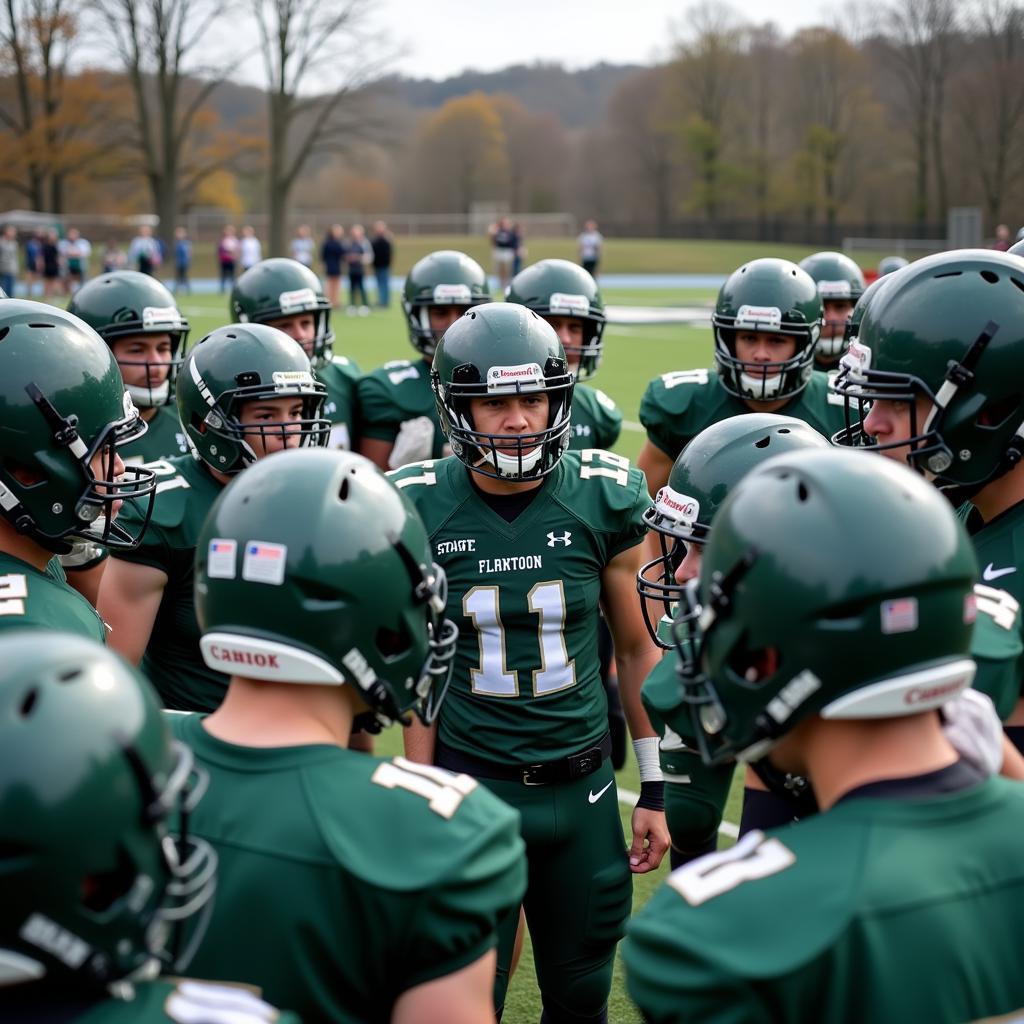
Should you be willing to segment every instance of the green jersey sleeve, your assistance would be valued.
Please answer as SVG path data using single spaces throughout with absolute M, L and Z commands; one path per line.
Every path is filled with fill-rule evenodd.
M 750 410 L 742 402 L 727 393 L 721 386 L 717 374 L 706 369 L 695 369 L 665 373 L 650 382 L 642 398 L 639 415 L 650 442 L 673 460 L 690 440 L 705 427 L 721 420 Z
M 1010 716 L 1020 696 L 1024 647 L 1022 640 L 1021 609 L 1017 600 L 1006 591 L 979 583 L 975 588 L 977 612 L 971 650 L 977 669 L 973 686 L 991 698 L 1001 719 L 1005 721 Z
M 614 446 L 621 432 L 623 417 L 621 411 L 612 399 L 602 391 L 584 384 L 577 384 L 574 390 L 571 415 L 570 450 L 580 450 L 588 448 L 608 449 Z
M 107 630 L 101 618 L 91 604 L 67 583 L 60 565 L 53 558 L 43 572 L 12 556 L 0 552 L 0 630 L 34 628 L 65 631 L 85 636 L 101 643 L 106 643 Z
M 357 365 L 345 356 L 335 355 L 327 365 L 317 372 L 317 376 L 325 385 L 327 392 L 323 413 L 332 423 L 328 447 L 346 450 L 352 449 L 358 423 L 358 401 L 357 388 L 359 373 Z
M 387 363 L 360 378 L 358 385 L 358 398 L 360 413 L 360 434 L 368 438 L 394 442 L 404 422 L 425 418 L 433 428 L 428 450 L 420 457 L 439 458 L 444 454 L 445 439 L 441 431 L 429 378 L 429 368 L 425 361 L 396 360 Z

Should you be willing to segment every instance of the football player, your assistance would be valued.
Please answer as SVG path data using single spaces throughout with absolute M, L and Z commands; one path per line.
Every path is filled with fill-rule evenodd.
M 908 464 L 926 476 L 963 509 L 982 570 L 979 601 L 1002 627 L 1006 657 L 1019 659 L 1013 671 L 1006 674 L 1000 662 L 980 663 L 976 686 L 992 698 L 1016 747 L 1024 750 L 1024 632 L 1020 612 L 1024 583 L 1021 545 L 1024 541 L 1024 410 L 1024 260 L 990 250 L 961 250 L 925 258 L 890 276 L 866 306 L 834 386 L 849 408 L 850 425 L 835 436 L 838 445 L 868 446 L 891 459 Z M 853 421 L 865 415 L 862 427 Z
M 100 587 L 99 611 L 111 628 L 110 644 L 134 664 L 140 663 L 167 708 L 212 711 L 223 697 L 228 675 L 207 667 L 200 653 L 193 600 L 193 558 L 197 536 L 209 509 L 227 481 L 266 455 L 283 449 L 326 444 L 331 423 L 320 415 L 327 390 L 312 374 L 308 357 L 285 333 L 265 325 L 237 324 L 217 329 L 193 346 L 184 363 L 175 389 L 178 413 L 190 447 L 190 454 L 149 464 L 158 477 L 153 515 L 141 544 L 131 551 L 113 551 Z
M 210 773 L 210 790 L 189 826 L 213 845 L 222 861 L 216 906 L 192 967 L 197 974 L 259 985 L 270 999 L 293 1006 L 309 1021 L 389 1021 L 395 1024 L 491 1024 L 496 920 L 519 903 L 525 883 L 525 864 L 516 815 L 471 779 L 397 758 L 384 760 L 345 749 L 355 720 L 370 718 L 380 725 L 436 716 L 450 677 L 457 630 L 444 618 L 445 579 L 433 560 L 424 526 L 408 502 L 368 460 L 352 453 L 303 451 L 276 455 L 253 467 L 226 488 L 211 511 L 196 549 L 196 603 L 206 664 L 232 676 L 225 700 L 213 715 L 172 715 L 171 726 Z M 257 913 L 268 927 L 248 926 Z
M 400 469 L 392 477 L 424 517 L 437 560 L 447 572 L 449 613 L 461 629 L 451 692 L 435 727 L 414 726 L 405 734 L 410 758 L 470 774 L 520 811 L 530 867 L 525 903 L 546 1022 L 605 1021 L 615 949 L 631 907 L 631 874 L 655 869 L 668 848 L 656 738 L 640 702 L 640 684 L 659 656 L 644 627 L 634 590 L 647 497 L 642 475 L 625 458 L 596 449 L 567 453 L 574 380 L 554 328 L 520 304 L 502 303 L 472 309 L 447 329 L 435 352 L 432 374 L 439 418 L 454 455 Z M 607 709 L 598 667 L 597 630 L 600 603 L 614 638 L 620 686 L 641 773 L 641 797 L 633 816 L 631 849 L 624 848 L 608 739 Z M 504 920 L 499 939 L 497 1007 L 502 1008 L 518 913 Z
M 648 435 L 637 464 L 644 471 L 652 498 L 667 481 L 674 460 L 689 441 L 712 423 L 747 412 L 780 412 L 805 421 L 828 438 L 842 425 L 842 403 L 830 394 L 826 375 L 812 373 L 823 316 L 822 300 L 815 282 L 808 274 L 790 261 L 767 258 L 746 263 L 731 274 L 720 291 L 712 318 L 715 343 L 715 369 L 670 372 L 650 382 L 641 402 L 640 417 Z
M 430 367 L 436 346 L 444 331 L 467 310 L 491 301 L 486 274 L 478 263 L 462 252 L 442 250 L 428 255 L 414 265 L 406 278 L 402 301 L 410 342 L 419 354 L 416 359 L 391 361 L 363 376 L 357 385 L 361 424 L 359 451 L 384 470 L 393 469 L 421 460 L 440 457 L 447 454 L 430 385 Z
M 82 320 L 49 305 L 8 298 L 0 306 L 0 629 L 39 626 L 82 634 L 103 643 L 107 632 L 91 604 L 70 586 L 56 556 L 69 554 L 74 543 L 104 546 L 122 553 L 138 544 L 152 510 L 156 481 L 152 470 L 124 466 L 118 451 L 143 435 L 147 427 L 126 391 L 114 355 L 101 338 Z
M 302 346 L 316 376 L 328 389 L 323 414 L 332 424 L 328 448 L 353 449 L 356 423 L 356 386 L 360 370 L 352 360 L 333 351 L 335 337 L 330 325 L 330 305 L 325 298 L 320 280 L 311 269 L 290 258 L 270 258 L 261 261 L 243 273 L 233 287 L 230 299 L 229 315 L 234 322 L 266 324 L 283 331 Z
M 187 443 L 174 406 L 174 383 L 183 358 L 190 326 L 176 307 L 175 299 L 162 283 L 152 276 L 134 271 L 116 271 L 93 278 L 77 290 L 70 300 L 68 311 L 88 323 L 111 348 L 128 391 L 147 426 L 146 434 L 120 451 L 126 464 L 149 462 L 188 453 Z
M 659 538 L 660 556 L 642 566 L 636 581 L 649 631 L 657 644 L 669 650 L 674 644 L 669 627 L 687 582 L 698 577 L 702 550 L 711 534 L 714 517 L 729 493 L 750 470 L 776 454 L 829 447 L 829 442 L 805 422 L 776 414 L 745 414 L 714 424 L 695 437 L 677 458 L 668 481 L 644 515 L 648 528 Z M 659 756 L 666 784 L 665 807 L 672 844 L 670 855 L 673 867 L 715 850 L 734 765 L 703 766 L 687 712 L 675 713 L 679 704 L 677 659 L 664 657 L 644 682 L 642 694 L 649 716 L 661 733 Z M 748 831 L 754 821 L 786 822 L 807 809 L 807 803 L 794 799 L 798 792 L 772 792 L 750 766 L 746 770 L 742 831 Z M 652 621 L 649 608 L 659 607 L 665 613 L 659 623 Z M 769 766 L 761 765 L 760 770 L 774 783 Z
M 0 640 L 4 679 L 0 699 L 0 929 L 0 1020 L 19 1024 L 65 1022 L 107 1024 L 298 1024 L 293 1014 L 282 1014 L 247 991 L 180 978 L 153 981 L 159 970 L 181 973 L 203 932 L 216 886 L 216 857 L 209 845 L 189 833 L 188 823 L 206 782 L 189 749 L 171 738 L 148 684 L 114 654 L 79 636 L 56 632 L 42 645 L 37 632 L 6 632 Z
M 702 559 L 697 600 L 701 610 L 681 664 L 687 703 L 705 762 L 769 760 L 780 770 L 808 777 L 822 812 L 772 834 L 752 831 L 734 847 L 680 867 L 633 921 L 624 948 L 628 990 L 650 1022 L 769 1020 L 780 1022 L 889 1020 L 957 1022 L 1000 1016 L 1024 1005 L 1024 980 L 1016 953 L 1024 939 L 1018 826 L 1024 827 L 1024 789 L 961 760 L 942 730 L 939 708 L 970 686 L 975 667 L 970 655 L 978 567 L 968 537 L 940 493 L 903 467 L 843 451 L 803 451 L 774 458 L 745 476 L 719 511 Z
M 799 263 L 800 268 L 806 271 L 816 283 L 823 302 L 824 325 L 815 353 L 815 368 L 826 371 L 836 370 L 845 345 L 845 329 L 856 303 L 865 290 L 864 276 L 859 266 L 847 256 L 839 252 L 823 251 L 807 257 Z

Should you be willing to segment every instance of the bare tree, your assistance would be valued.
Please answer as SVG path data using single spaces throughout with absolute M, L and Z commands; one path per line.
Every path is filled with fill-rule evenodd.
M 169 243 L 178 219 L 187 154 L 191 145 L 197 118 L 212 94 L 235 66 L 230 62 L 216 62 L 217 55 L 209 51 L 213 27 L 228 10 L 223 0 L 93 0 L 93 6 L 107 30 L 105 36 L 116 51 L 132 89 L 134 104 L 133 129 L 142 172 L 148 183 L 164 241 Z M 191 167 L 186 174 L 190 185 L 225 164 L 221 153 L 204 168 Z
M 370 26 L 371 0 L 247 0 L 256 19 L 268 93 L 268 169 L 269 253 L 283 254 L 290 195 L 300 173 L 312 155 L 319 152 L 344 152 L 353 135 L 368 135 L 375 126 L 359 94 L 362 87 L 379 75 L 393 54 Z

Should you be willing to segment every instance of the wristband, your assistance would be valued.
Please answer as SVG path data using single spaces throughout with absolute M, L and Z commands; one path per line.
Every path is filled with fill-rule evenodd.
M 635 807 L 659 811 L 664 811 L 664 782 L 660 781 L 641 782 L 641 789 L 639 798 Z
M 659 737 L 653 736 L 633 740 L 632 743 L 639 770 L 640 780 L 642 784 L 646 782 L 662 782 L 663 778 L 659 757 Z

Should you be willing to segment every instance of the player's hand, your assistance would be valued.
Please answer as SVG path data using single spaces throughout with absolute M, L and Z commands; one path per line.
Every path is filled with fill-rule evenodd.
M 997 774 L 1002 767 L 1004 738 L 1001 722 L 991 700 L 985 695 L 973 689 L 966 689 L 954 700 L 942 705 L 943 731 L 947 739 L 963 758 L 987 775 Z
M 632 873 L 644 873 L 654 870 L 659 866 L 669 847 L 669 835 L 664 812 L 638 807 L 633 810 L 632 823 L 633 840 L 629 852 L 630 869 Z

